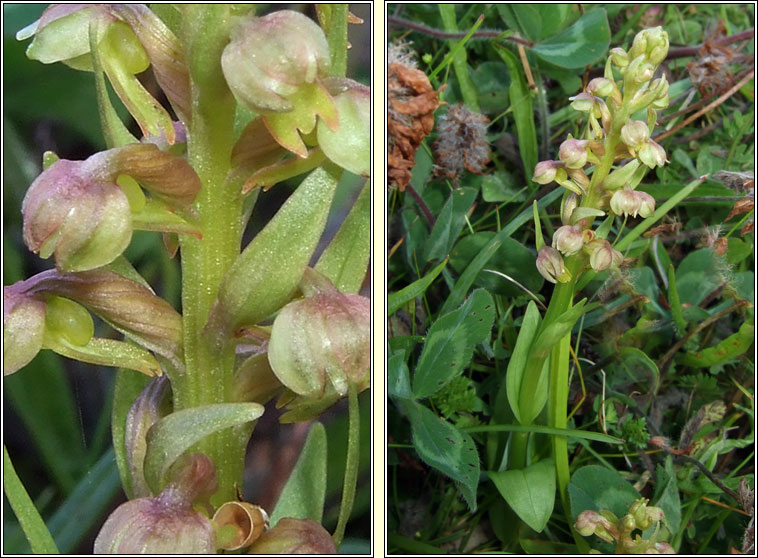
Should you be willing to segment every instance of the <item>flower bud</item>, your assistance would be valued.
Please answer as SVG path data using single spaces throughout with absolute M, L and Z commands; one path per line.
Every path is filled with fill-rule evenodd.
M 666 162 L 666 154 L 664 148 L 654 141 L 650 140 L 643 145 L 639 150 L 638 156 L 641 162 L 651 169 L 655 168 L 657 166 L 662 167 Z
M 636 34 L 633 43 L 628 55 L 633 59 L 639 56 L 644 56 L 647 62 L 656 66 L 660 64 L 666 57 L 668 52 L 669 44 L 668 33 L 659 26 L 652 28 L 645 29 Z
M 16 285 L 3 288 L 3 371 L 4 375 L 12 374 L 26 365 L 34 358 L 42 347 L 45 325 L 45 303 L 25 295 L 16 288 Z
M 121 254 L 131 241 L 132 223 L 128 199 L 116 184 L 91 179 L 83 173 L 80 162 L 59 160 L 44 172 L 31 184 L 22 204 L 22 212 L 24 216 L 24 241 L 30 249 L 45 259 L 55 252 L 57 268 L 64 271 L 80 271 L 100 267 L 109 263 Z
M 631 216 L 636 217 L 640 209 L 640 200 L 637 195 L 637 192 L 631 190 L 623 189 L 615 192 L 611 198 L 610 203 L 610 208 L 616 215 L 623 216 Z
M 626 51 L 625 52 L 623 48 L 617 47 L 610 50 L 609 54 L 612 61 L 616 66 L 623 69 L 627 67 L 629 63 L 630 58 Z
M 669 543 L 665 542 L 655 542 L 651 550 L 654 549 L 659 554 L 676 554 L 675 550 Z
M 193 508 L 193 502 L 198 496 L 205 497 L 216 490 L 216 478 L 213 463 L 203 454 L 195 454 L 179 461 L 175 467 L 174 479 L 156 498 L 140 498 L 128 501 L 120 506 L 109 516 L 96 538 L 93 549 L 96 554 L 110 553 L 121 554 L 206 554 L 215 553 L 217 549 L 215 529 L 207 517 Z
M 245 106 L 263 115 L 264 121 L 271 134 L 282 146 L 303 158 L 307 157 L 307 149 L 299 135 L 311 133 L 316 125 L 316 117 L 320 116 L 334 132 L 339 126 L 337 110 L 333 100 L 319 80 L 328 75 L 330 64 L 329 48 L 324 32 L 313 20 L 296 11 L 282 10 L 246 21 L 233 30 L 231 41 L 224 49 L 221 59 L 223 72 L 231 90 Z
M 634 152 L 642 147 L 650 139 L 650 133 L 647 123 L 640 121 L 629 121 L 621 128 L 621 140 Z
M 585 244 L 585 250 L 590 254 L 590 265 L 594 271 L 602 271 L 619 265 L 623 260 L 623 255 L 612 247 L 608 241 L 603 239 L 598 239 Z
M 594 534 L 607 542 L 614 543 L 614 538 L 613 534 L 616 530 L 612 523 L 606 518 L 596 511 L 592 510 L 585 510 L 578 515 L 574 526 L 578 533 L 584 536 L 590 536 Z
M 636 520 L 633 515 L 627 514 L 621 519 L 620 526 L 621 530 L 627 533 L 631 533 L 637 526 Z
M 368 176 L 371 170 L 370 129 L 370 88 L 348 79 L 340 78 L 329 78 L 324 82 L 327 89 L 334 97 L 339 117 L 339 125 L 335 132 L 321 119 L 317 126 L 317 137 L 319 146 L 329 159 L 352 173 L 363 176 Z
M 539 184 L 548 184 L 558 178 L 566 178 L 566 172 L 563 168 L 563 164 L 559 161 L 540 161 L 535 167 L 532 180 Z
M 262 535 L 269 524 L 269 517 L 265 510 L 259 506 L 245 502 L 230 501 L 223 504 L 217 509 L 213 517 L 213 521 L 217 526 L 219 533 L 219 547 L 225 550 L 237 550 L 251 545 Z M 230 533 L 225 538 L 221 533 Z
M 569 169 L 580 169 L 586 164 L 588 156 L 586 148 L 587 140 L 568 139 L 561 144 L 559 152 L 559 160 Z
M 546 246 L 540 249 L 536 262 L 536 266 L 539 272 L 544 278 L 553 283 L 559 282 L 564 283 L 568 282 L 571 278 L 571 274 L 566 268 L 562 257 L 559 251 L 549 246 Z
M 651 80 L 655 72 L 655 67 L 651 64 L 645 61 L 644 56 L 639 56 L 634 58 L 626 70 L 625 76 L 625 80 L 635 86 L 639 86 Z
M 638 198 L 640 202 L 639 215 L 644 218 L 650 217 L 654 213 L 655 209 L 655 199 L 649 194 L 645 192 L 637 191 Z
M 586 91 L 594 96 L 607 97 L 611 95 L 614 89 L 612 80 L 601 77 L 599 78 L 594 78 L 587 84 Z
M 564 225 L 556 230 L 553 235 L 552 243 L 552 247 L 557 249 L 566 256 L 569 256 L 580 251 L 584 242 L 584 238 L 582 232 L 579 227 L 568 225 Z
M 600 99 L 597 97 L 589 93 L 580 93 L 568 99 L 571 101 L 571 107 L 580 112 L 592 112 L 595 106 Z
M 248 554 L 274 555 L 279 554 L 309 554 L 313 555 L 328 554 L 336 554 L 337 552 L 331 536 L 320 524 L 312 520 L 282 518 L 275 526 L 262 534 L 249 550 Z
M 342 294 L 331 285 L 330 288 L 320 288 L 311 296 L 287 304 L 276 317 L 272 328 L 268 354 L 271 367 L 278 379 L 293 392 L 318 399 L 325 396 L 328 381 L 340 395 L 346 395 L 349 384 L 358 384 L 365 376 L 370 367 L 370 302 L 368 298 L 352 294 Z M 317 273 L 311 270 L 306 270 L 305 280 Z

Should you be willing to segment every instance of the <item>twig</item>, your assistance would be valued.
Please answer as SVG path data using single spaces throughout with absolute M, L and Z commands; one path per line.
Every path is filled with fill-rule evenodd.
M 444 39 L 461 39 L 465 37 L 467 33 L 463 32 L 447 32 L 408 20 L 394 16 L 388 16 L 387 21 L 389 25 L 396 27 L 402 27 L 422 33 L 435 38 Z M 500 37 L 505 31 L 487 30 L 482 30 L 476 32 L 471 35 L 470 39 L 487 39 Z M 509 41 L 529 47 L 535 46 L 533 42 L 511 36 L 503 38 Z
M 755 72 L 753 67 L 740 81 L 710 104 L 692 115 L 673 128 L 655 137 L 655 141 L 659 142 L 670 135 L 671 135 L 698 118 L 721 104 L 734 94 L 751 79 L 754 77 Z
M 668 362 L 688 340 L 706 327 L 732 312 L 750 304 L 747 300 L 739 300 L 729 307 L 711 316 L 699 324 L 678 341 L 656 363 L 659 369 L 662 370 Z
M 691 46 L 670 48 L 666 60 L 671 59 L 695 56 L 704 45 L 700 45 L 696 46 Z M 713 41 L 710 41 L 710 44 L 726 45 L 753 37 L 754 33 L 754 29 L 750 29 L 745 31 Z
M 435 223 L 435 218 L 431 212 L 429 208 L 420 195 L 411 184 L 407 184 L 406 191 L 408 191 L 417 203 L 421 209 L 425 216 L 432 229 Z

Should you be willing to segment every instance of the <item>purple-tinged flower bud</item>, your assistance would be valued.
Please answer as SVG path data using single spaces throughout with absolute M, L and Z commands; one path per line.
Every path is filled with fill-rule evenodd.
M 627 67 L 629 63 L 630 58 L 627 52 L 623 48 L 617 47 L 609 50 L 609 55 L 613 63 L 618 67 L 623 69 Z
M 269 524 L 269 517 L 265 510 L 259 506 L 246 502 L 231 501 L 223 504 L 217 509 L 213 517 L 213 522 L 217 525 L 218 535 L 218 546 L 225 550 L 236 550 L 249 546 L 259 539 Z
M 309 554 L 313 555 L 328 554 L 336 554 L 336 549 L 331 536 L 320 524 L 312 520 L 307 520 L 287 518 L 282 518 L 274 527 L 264 532 L 248 551 L 249 554 L 269 555 L 286 554 Z
M 549 246 L 544 246 L 539 252 L 536 262 L 536 266 L 539 272 L 544 278 L 553 283 L 559 282 L 564 283 L 568 282 L 571 278 L 571 274 L 566 268 L 562 257 L 559 251 Z
M 568 99 L 571 101 L 571 107 L 580 112 L 592 112 L 597 103 L 601 99 L 589 93 L 580 93 Z
M 29 249 L 46 259 L 55 252 L 56 266 L 62 271 L 80 271 L 103 266 L 111 262 L 123 252 L 131 240 L 132 228 L 131 212 L 127 197 L 115 183 L 95 180 L 83 173 L 81 162 L 59 160 L 39 176 L 31 185 L 22 204 L 22 212 L 24 216 L 24 240 Z
M 587 143 L 587 140 L 568 139 L 561 144 L 559 152 L 559 160 L 569 169 L 581 169 L 587 162 L 588 155 L 586 147 Z
M 612 247 L 608 241 L 603 239 L 598 239 L 585 244 L 585 250 L 590 254 L 590 265 L 594 271 L 602 271 L 619 265 L 623 260 L 623 255 Z
M 539 184 L 548 184 L 559 178 L 566 179 L 566 172 L 561 161 L 540 161 L 535 167 L 532 180 Z
M 317 116 L 321 117 L 331 129 L 336 131 L 339 125 L 336 105 L 320 80 L 328 75 L 330 64 L 329 48 L 324 32 L 315 22 L 302 14 L 289 10 L 283 10 L 246 21 L 233 30 L 231 42 L 224 49 L 221 59 L 223 71 L 230 89 L 245 106 L 261 114 L 271 134 L 282 146 L 303 158 L 307 156 L 307 149 L 299 133 L 310 134 L 316 125 Z
M 281 310 L 274 322 L 269 343 L 268 358 L 274 373 L 285 386 L 295 393 L 319 399 L 325 395 L 328 382 L 341 395 L 346 395 L 349 384 L 359 385 L 370 369 L 370 299 L 358 295 L 341 293 L 329 283 L 326 287 L 321 281 L 329 281 L 307 267 L 302 285 L 312 280 L 320 283 L 315 289 L 315 294 L 288 304 Z
M 613 543 L 615 539 L 613 535 L 618 533 L 615 526 L 606 518 L 596 511 L 592 510 L 585 510 L 578 515 L 574 526 L 578 533 L 584 536 L 590 536 L 594 534 L 609 543 Z
M 199 498 L 204 498 L 216 491 L 216 478 L 214 464 L 203 454 L 195 454 L 177 463 L 173 480 L 156 498 L 140 498 L 128 501 L 120 506 L 109 516 L 96 538 L 93 549 L 96 554 L 110 553 L 121 554 L 206 554 L 215 553 L 217 549 L 216 534 L 211 521 L 204 515 L 193 508 L 193 502 Z
M 647 123 L 640 121 L 629 121 L 621 128 L 621 140 L 634 152 L 642 147 L 650 139 L 650 132 Z
M 636 191 L 626 189 L 615 191 L 611 198 L 610 203 L 610 208 L 616 215 L 623 216 L 631 216 L 636 217 L 640 210 L 640 201 Z
M 12 374 L 22 368 L 34 358 L 42 347 L 45 325 L 45 302 L 30 297 L 17 289 L 16 285 L 3 288 L 3 371 L 4 375 Z
M 327 89 L 334 97 L 339 117 L 339 125 L 335 132 L 321 119 L 317 126 L 317 137 L 319 146 L 328 158 L 343 168 L 355 174 L 362 176 L 369 176 L 371 167 L 370 132 L 370 88 L 348 79 L 342 78 L 327 78 L 324 83 Z
M 638 157 L 643 164 L 652 169 L 658 166 L 662 167 L 666 162 L 666 154 L 664 148 L 654 141 L 649 139 L 639 150 Z
M 581 230 L 578 226 L 564 225 L 556 230 L 553 235 L 552 243 L 552 247 L 557 249 L 567 257 L 578 252 L 583 248 L 584 238 Z

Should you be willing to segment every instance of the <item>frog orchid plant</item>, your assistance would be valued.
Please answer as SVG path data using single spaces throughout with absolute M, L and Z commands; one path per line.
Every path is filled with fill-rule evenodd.
M 117 368 L 112 437 L 123 486 L 129 499 L 111 514 L 97 536 L 94 549 L 97 553 L 209 553 L 244 549 L 252 553 L 332 553 L 340 546 L 354 500 L 358 457 L 358 393 L 370 386 L 370 300 L 359 294 L 369 263 L 370 189 L 367 181 L 340 229 L 323 250 L 318 250 L 339 180 L 346 172 L 366 178 L 370 175 L 370 89 L 347 77 L 347 24 L 360 22 L 341 4 L 316 5 L 318 21 L 286 8 L 259 17 L 253 4 L 164 5 L 158 12 L 137 4 L 66 4 L 49 6 L 40 19 L 18 33 L 18 40 L 32 39 L 27 56 L 45 64 L 57 62 L 94 74 L 100 120 L 108 149 L 79 162 L 45 153 L 42 173 L 31 183 L 22 205 L 24 242 L 32 252 L 54 261 L 55 267 L 4 289 L 4 374 L 16 373 L 44 349 L 88 363 Z M 332 536 L 320 525 L 323 501 L 309 514 L 286 516 L 294 508 L 266 510 L 240 499 L 246 447 L 265 403 L 277 396 L 283 422 L 311 421 L 344 396 L 349 399 L 349 436 L 343 497 L 336 529 Z M 182 313 L 158 296 L 123 255 L 135 230 L 160 232 L 170 253 L 181 252 Z M 241 238 L 261 191 L 307 172 L 301 183 L 244 248 Z M 143 137 L 132 135 L 111 104 L 106 81 L 135 120 Z M 137 77 L 149 67 L 168 102 L 164 107 Z M 92 313 L 125 338 L 97 337 Z
M 647 172 L 666 163 L 666 152 L 652 137 L 659 110 L 669 106 L 668 83 L 665 76 L 655 78 L 657 68 L 666 57 L 669 46 L 667 33 L 659 27 L 643 30 L 636 35 L 629 50 L 615 48 L 610 51 L 603 76 L 591 80 L 582 92 L 571 98 L 571 107 L 582 114 L 585 125 L 580 137 L 566 139 L 559 148 L 558 159 L 539 162 L 534 169 L 533 180 L 541 185 L 555 183 L 564 189 L 560 210 L 561 226 L 556 229 L 548 246 L 543 239 L 537 203 L 534 207 L 537 251 L 536 267 L 555 287 L 543 317 L 533 301 L 527 307 L 499 399 L 507 402 L 521 426 L 533 424 L 547 404 L 547 422 L 552 428 L 566 429 L 571 331 L 586 309 L 587 298 L 574 303 L 574 296 L 597 273 L 605 271 L 616 272 L 624 260 L 623 249 L 703 181 L 704 176 L 689 185 L 658 209 L 652 196 L 637 189 Z M 571 526 L 567 487 L 570 479 L 566 437 L 552 436 L 553 454 L 562 505 Z M 516 431 L 511 438 L 507 454 L 508 468 L 523 469 L 533 459 L 529 454 L 529 433 Z M 622 237 L 627 218 L 645 218 L 638 226 Z M 573 530 L 578 546 L 587 545 Z

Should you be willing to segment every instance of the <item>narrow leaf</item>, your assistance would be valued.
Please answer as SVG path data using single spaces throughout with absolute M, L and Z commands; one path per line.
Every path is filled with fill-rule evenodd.
M 322 519 L 326 490 L 327 441 L 325 428 L 321 423 L 315 422 L 309 431 L 307 439 L 296 464 L 284 488 L 270 517 L 270 524 L 273 528 L 281 518 L 309 519 L 321 523 Z
M 753 324 L 746 322 L 740 326 L 738 331 L 723 340 L 716 345 L 695 353 L 688 353 L 681 358 L 681 362 L 687 366 L 700 367 L 708 367 L 724 363 L 737 358 L 748 350 L 755 340 L 755 330 Z
M 538 308 L 534 302 L 530 301 L 525 312 L 516 342 L 507 369 L 505 382 L 508 400 L 514 415 L 519 422 L 523 424 L 519 404 L 519 397 L 529 351 L 540 324 L 540 316 Z
M 489 337 L 494 319 L 494 305 L 491 295 L 483 289 L 475 290 L 459 309 L 436 320 L 430 328 L 414 376 L 413 391 L 417 398 L 427 397 L 435 393 L 451 380 L 459 375 L 471 359 L 475 345 L 482 342 Z
M 145 460 L 145 478 L 153 493 L 158 494 L 167 482 L 166 474 L 171 466 L 182 453 L 206 436 L 229 427 L 237 426 L 258 419 L 263 413 L 264 407 L 256 403 L 222 403 L 190 408 L 174 412 L 157 422 L 148 432 L 148 444 Z
M 129 462 L 126 452 L 126 424 L 127 416 L 132 405 L 149 381 L 149 377 L 124 370 L 119 370 L 116 375 L 111 416 L 111 432 L 116 461 L 123 490 L 129 498 L 133 498 L 133 489 Z
M 371 199 L 371 182 L 367 181 L 355 202 L 350 212 L 332 240 L 319 258 L 314 269 L 329 278 L 340 291 L 346 293 L 358 293 L 365 278 L 370 255 Z
M 3 462 L 4 480 L 4 491 L 31 547 L 33 554 L 56 554 L 60 553 L 52 537 L 43 520 L 20 480 L 10 459 L 7 449 L 4 444 L 4 458 Z
M 424 276 L 397 292 L 388 294 L 387 298 L 388 316 L 391 316 L 407 302 L 423 294 L 426 290 L 441 272 L 447 264 L 448 260 L 446 259 L 439 264 Z
M 488 472 L 488 475 L 495 485 L 501 495 L 520 518 L 530 527 L 537 532 L 541 532 L 545 527 L 553 511 L 556 490 L 555 467 L 553 459 L 544 459 L 522 470 L 511 470 L 500 472 Z
M 444 257 L 449 254 L 465 223 L 465 217 L 477 197 L 478 191 L 472 188 L 459 188 L 451 193 L 435 222 L 434 227 L 427 242 L 423 260 L 430 262 Z

